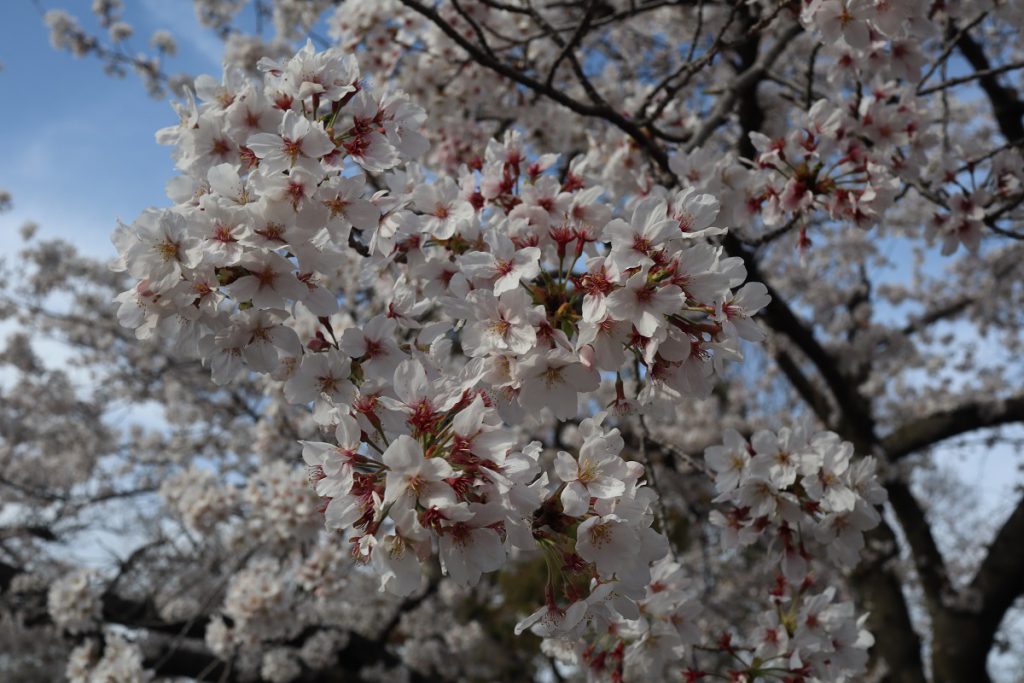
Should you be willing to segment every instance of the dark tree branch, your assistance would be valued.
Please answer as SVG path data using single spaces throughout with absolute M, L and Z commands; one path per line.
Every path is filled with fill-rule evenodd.
M 1024 592 L 1024 553 L 1021 548 L 1024 543 L 1024 498 L 1022 498 L 998 532 L 990 545 L 986 556 L 970 585 L 970 590 L 981 596 L 981 609 L 979 617 L 979 625 L 990 643 L 1006 612 Z
M 980 429 L 998 426 L 1014 422 L 1024 421 L 1024 395 L 1018 395 L 1007 399 L 972 402 L 950 410 L 940 411 L 904 424 L 882 440 L 882 445 L 890 460 L 897 461 L 911 454 L 929 447 L 943 440 Z
M 1003 86 L 998 79 L 998 72 L 993 69 L 980 44 L 971 37 L 968 31 L 956 32 L 955 26 L 951 25 L 947 35 L 955 38 L 955 45 L 978 74 L 978 82 L 990 101 L 994 116 L 1001 132 L 1007 141 L 1017 140 L 1024 137 L 1024 106 L 1013 89 Z
M 935 541 L 931 528 L 924 511 L 905 482 L 897 480 L 885 484 L 890 503 L 899 520 L 911 550 L 911 556 L 921 584 L 930 613 L 934 616 L 940 614 L 944 609 L 944 598 L 952 594 L 945 561 Z
M 641 148 L 654 160 L 658 167 L 664 170 L 668 170 L 668 156 L 665 150 L 651 140 L 636 123 L 626 118 L 610 107 L 581 102 L 554 88 L 548 86 L 514 67 L 486 54 L 483 50 L 467 39 L 439 15 L 435 9 L 417 0 L 400 0 L 404 6 L 418 13 L 433 23 L 444 33 L 470 55 L 473 60 L 499 74 L 542 95 L 580 115 L 601 119 L 613 124 L 638 143 Z
M 755 58 L 729 85 L 702 126 L 685 146 L 684 151 L 691 151 L 702 145 L 720 125 L 725 122 L 728 116 L 736 106 L 739 100 L 744 99 L 749 103 L 750 97 L 744 98 L 746 93 L 756 90 L 757 86 L 793 39 L 802 33 L 803 29 L 799 24 L 794 24 L 775 39 L 775 44 L 758 57 L 759 35 L 755 33 L 751 35 L 751 39 L 740 47 L 741 54 L 744 49 L 751 51 Z M 760 126 L 755 126 L 749 130 L 757 130 Z
M 984 78 L 990 78 L 1010 71 L 1024 68 L 1024 61 L 1019 61 L 997 67 L 976 71 L 970 74 L 945 81 L 936 85 L 919 91 L 918 94 L 924 96 L 939 91 Z
M 783 350 L 779 350 L 774 355 L 776 362 L 796 391 L 812 409 L 817 417 L 824 423 L 828 423 L 833 408 L 828 399 L 810 380 L 789 353 Z
M 579 25 L 578 29 L 574 32 L 569 41 L 564 43 L 560 52 L 551 65 L 545 83 L 545 87 L 551 87 L 555 77 L 559 65 L 568 57 L 569 57 L 590 29 L 596 6 L 595 0 L 588 0 L 587 7 L 584 16 Z M 553 33 L 552 38 L 558 43 L 562 43 L 557 33 Z
M 903 591 L 900 577 L 894 570 L 894 562 L 899 549 L 896 539 L 889 525 L 885 522 L 865 536 L 871 553 L 851 575 L 850 579 L 857 592 L 861 605 L 869 614 L 869 628 L 876 636 L 876 642 L 870 653 L 873 661 L 873 668 L 879 668 L 879 659 L 887 672 L 881 680 L 885 683 L 926 683 L 921 655 L 922 643 L 909 618 L 909 611 Z

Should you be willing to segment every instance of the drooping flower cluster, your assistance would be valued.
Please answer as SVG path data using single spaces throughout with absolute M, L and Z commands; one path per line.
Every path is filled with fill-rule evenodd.
M 818 593 L 812 592 L 813 584 L 808 583 L 789 596 L 773 592 L 772 607 L 760 616 L 758 625 L 748 642 L 743 642 L 727 633 L 720 638 L 716 648 L 736 663 L 729 668 L 736 673 L 736 680 L 773 680 L 842 683 L 861 680 L 868 661 L 868 650 L 874 643 L 873 636 L 863 627 L 868 615 L 857 615 L 851 601 L 838 602 L 834 586 Z M 690 668 L 684 675 L 684 680 L 712 679 L 712 674 Z
M 213 472 L 192 467 L 183 470 L 164 481 L 160 490 L 161 496 L 170 508 L 185 524 L 189 530 L 204 534 L 211 532 L 218 523 L 228 518 L 231 507 L 236 504 L 237 493 L 229 487 L 224 487 Z
M 790 584 L 800 586 L 811 572 L 810 559 L 827 557 L 840 566 L 853 567 L 864 547 L 864 534 L 882 521 L 877 506 L 886 501 L 886 493 L 875 475 L 876 463 L 874 457 L 854 458 L 852 445 L 831 432 L 810 433 L 803 427 L 783 427 L 776 433 L 764 430 L 754 433 L 749 442 L 735 430 L 726 431 L 724 444 L 708 448 L 705 455 L 708 464 L 715 473 L 715 484 L 719 494 L 715 501 L 730 504 L 725 512 L 712 511 L 711 522 L 722 529 L 722 538 L 725 548 L 738 548 L 766 539 L 780 562 L 783 575 Z
M 359 82 L 355 62 L 335 51 L 317 54 L 308 47 L 287 63 L 264 62 L 265 84 L 197 79 L 202 104 L 184 109 L 182 126 L 162 132 L 161 140 L 176 143 L 177 166 L 186 173 L 170 185 L 174 209 L 148 212 L 114 235 L 124 266 L 140 283 L 121 297 L 121 320 L 146 338 L 158 328 L 196 349 L 211 367 L 215 381 L 226 383 L 244 367 L 285 379 L 290 400 L 314 403 L 325 425 L 330 423 L 370 387 L 390 384 L 399 361 L 408 357 L 411 342 L 426 350 L 455 335 L 478 382 L 508 406 L 506 418 L 546 405 L 562 420 L 575 415 L 574 397 L 597 389 L 600 371 L 616 372 L 638 360 L 650 370 L 642 402 L 710 392 L 712 375 L 725 358 L 739 358 L 738 338 L 761 338 L 749 318 L 768 301 L 763 286 L 753 283 L 734 294 L 746 275 L 742 264 L 701 239 L 722 232 L 711 226 L 719 207 L 712 197 L 691 192 L 640 199 L 625 219 L 613 218 L 600 187 L 587 187 L 571 170 L 562 184 L 548 173 L 558 157 L 547 154 L 531 164 L 517 135 L 489 144 L 479 170 L 427 183 L 415 167 L 385 175 L 386 190 L 370 193 L 365 177 L 344 169 L 378 173 L 420 153 L 423 141 L 415 131 L 424 114 L 397 94 L 374 98 Z M 350 243 L 372 255 L 362 279 L 392 290 L 379 317 L 327 341 L 340 302 L 355 308 L 354 291 L 339 299 L 338 270 L 351 261 Z M 303 340 L 297 335 L 290 310 L 310 321 Z
M 659 680 L 682 673 L 686 681 L 716 677 L 714 666 L 699 668 L 698 661 L 713 656 L 725 657 L 734 680 L 755 680 L 764 676 L 793 680 L 844 682 L 862 674 L 873 637 L 863 628 L 866 616 L 856 614 L 852 603 L 837 600 L 835 588 L 819 586 L 808 564 L 812 557 L 848 567 L 863 546 L 862 533 L 880 521 L 876 507 L 886 498 L 875 476 L 873 458 L 851 462 L 852 447 L 831 433 L 809 434 L 802 426 L 755 434 L 752 448 L 734 429 L 727 432 L 725 445 L 708 448 L 707 456 L 720 494 L 716 501 L 733 503 L 728 513 L 712 512 L 712 523 L 722 527 L 724 546 L 730 550 L 766 537 L 772 540 L 773 553 L 767 558 L 767 565 L 782 564 L 783 572 L 764 596 L 769 605 L 750 634 L 725 632 L 710 642 L 700 625 L 704 608 L 692 591 L 686 570 L 668 555 L 652 565 L 644 595 L 626 602 L 621 584 L 595 584 L 586 602 L 557 601 L 520 622 L 545 638 L 545 651 L 585 668 L 593 680 Z M 605 472 L 615 465 L 586 455 L 586 441 L 578 461 L 586 464 L 586 482 L 580 481 L 572 468 L 555 466 L 562 481 L 562 512 L 570 512 L 583 487 L 596 507 L 607 494 Z M 616 548 L 620 562 L 630 562 L 628 546 Z M 561 571 L 568 586 L 572 576 L 567 562 Z M 594 518 L 579 525 L 577 535 L 597 522 Z
M 294 586 L 281 582 L 277 569 L 277 563 L 269 559 L 260 561 L 240 572 L 230 586 L 224 600 L 224 614 L 230 618 L 235 632 L 245 634 L 252 638 L 255 634 L 265 637 L 286 635 L 293 636 L 301 627 L 301 623 L 293 618 Z
M 417 129 L 425 114 L 399 94 L 372 95 L 361 81 L 353 58 L 336 49 L 317 54 L 309 45 L 288 61 L 261 60 L 264 81 L 196 79 L 199 102 L 182 108 L 182 125 L 161 132 L 183 174 L 168 186 L 175 207 L 151 211 L 114 233 L 123 268 L 139 282 L 120 296 L 120 320 L 143 338 L 170 334 L 204 361 L 221 385 L 248 370 L 269 376 L 292 404 L 309 405 L 316 423 L 334 432 L 334 442 L 303 440 L 302 449 L 328 528 L 347 534 L 353 558 L 376 571 L 381 591 L 407 596 L 422 586 L 424 562 L 436 552 L 447 577 L 471 586 L 518 554 L 540 553 L 548 569 L 544 605 L 517 626 L 568 644 L 607 632 L 619 635 L 594 641 L 582 658 L 597 673 L 648 675 L 678 661 L 694 636 L 684 622 L 700 609 L 682 594 L 664 593 L 678 567 L 665 558 L 669 544 L 653 527 L 656 493 L 646 485 L 644 465 L 621 458 L 624 442 L 617 429 L 603 427 L 604 413 L 582 421 L 579 453 L 558 452 L 549 471 L 539 442 L 520 448 L 509 425 L 575 418 L 603 385 L 611 390 L 602 401 L 618 415 L 670 405 L 681 396 L 706 397 L 725 360 L 741 358 L 739 341 L 764 338 L 751 317 L 770 300 L 763 284 L 744 283 L 745 267 L 714 244 L 718 201 L 691 188 L 673 194 L 659 187 L 621 207 L 585 180 L 578 159 L 555 178 L 556 154 L 531 160 L 517 133 L 489 143 L 476 164 L 452 177 L 430 177 L 410 161 L 424 150 Z M 287 591 L 255 574 L 232 584 L 223 611 L 241 631 L 286 627 Z M 262 495 L 296 510 L 268 513 L 271 533 L 291 536 L 304 528 L 301 509 L 310 505 L 286 472 L 263 469 L 240 498 L 254 508 Z M 224 511 L 214 481 L 198 488 L 165 486 L 169 500 L 207 500 L 189 526 L 215 526 Z M 275 678 L 293 671 L 291 653 L 277 653 L 262 661 Z M 235 647 L 231 630 L 214 625 L 207 633 L 216 652 Z M 639 391 L 626 397 L 626 378 Z
M 712 375 L 726 358 L 739 358 L 738 340 L 762 338 L 750 317 L 768 301 L 763 285 L 749 284 L 734 294 L 746 274 L 739 259 L 726 259 L 703 238 L 723 232 L 711 226 L 719 207 L 712 197 L 689 192 L 644 198 L 621 220 L 602 201 L 601 187 L 587 187 L 571 168 L 563 183 L 546 172 L 558 159 L 550 154 L 530 163 L 517 135 L 489 144 L 479 169 L 429 182 L 413 167 L 384 176 L 388 190 L 371 193 L 361 171 L 378 174 L 423 151 L 416 129 L 424 114 L 399 95 L 373 96 L 361 85 L 353 58 L 335 50 L 317 54 L 309 45 L 289 61 L 263 61 L 264 82 L 196 80 L 201 103 L 183 109 L 183 124 L 160 135 L 176 145 L 176 162 L 184 174 L 170 185 L 175 208 L 149 212 L 114 235 L 124 266 L 140 283 L 120 297 L 122 321 L 144 338 L 156 332 L 175 334 L 211 367 L 215 381 L 227 382 L 245 367 L 283 381 L 288 400 L 313 406 L 318 423 L 336 426 L 337 444 L 306 444 L 304 457 L 315 468 L 330 527 L 359 530 L 357 554 L 378 567 L 386 587 L 403 594 L 417 588 L 420 557 L 437 543 L 448 574 L 469 584 L 503 564 L 508 547 L 533 546 L 530 518 L 540 505 L 535 451 L 512 455 L 513 440 L 498 427 L 550 410 L 560 420 L 576 416 L 578 399 L 599 389 L 602 372 L 617 374 L 616 409 L 633 409 L 622 391 L 621 373 L 647 367 L 641 404 L 710 392 Z M 582 461 L 560 456 L 558 470 L 567 487 L 561 501 L 577 516 L 586 512 L 588 494 L 606 501 L 639 484 L 640 468 L 619 468 L 593 481 L 589 455 Z M 363 304 L 338 271 L 351 261 L 352 247 L 367 254 L 362 280 L 391 291 L 363 327 L 350 324 L 339 308 L 358 310 Z M 618 518 L 591 522 L 594 538 L 620 535 Z M 607 578 L 627 567 L 601 567 Z
M 729 504 L 725 511 L 713 510 L 710 522 L 720 528 L 723 547 L 730 551 L 765 540 L 770 548 L 767 564 L 781 567 L 769 599 L 772 608 L 759 616 L 757 629 L 750 637 L 737 639 L 726 633 L 716 647 L 742 665 L 735 669 L 748 675 L 793 676 L 792 680 L 837 681 L 855 680 L 864 670 L 873 638 L 864 628 L 867 615 L 857 615 L 852 602 L 838 601 L 835 587 L 820 588 L 813 563 L 826 559 L 840 567 L 853 567 L 864 545 L 863 535 L 882 521 L 878 508 L 887 498 L 876 476 L 874 457 L 854 459 L 852 445 L 831 432 L 812 433 L 802 424 L 774 431 L 757 431 L 749 441 L 733 429 L 726 430 L 724 443 L 707 449 L 705 455 L 719 493 L 714 502 Z M 690 680 L 701 680 L 707 673 L 690 670 Z
M 558 453 L 554 466 L 555 476 L 561 482 L 556 495 L 546 497 L 542 487 L 539 507 L 532 519 L 533 535 L 543 555 L 548 572 L 545 605 L 517 625 L 517 633 L 530 627 L 539 635 L 573 640 L 579 636 L 591 622 L 605 623 L 621 614 L 637 616 L 636 601 L 643 599 L 651 574 L 651 563 L 667 555 L 667 540 L 652 528 L 656 495 L 642 480 L 644 469 L 641 464 L 620 458 L 623 441 L 617 429 L 602 430 L 603 414 L 582 421 L 580 428 L 581 444 L 577 458 L 563 451 Z M 542 474 L 533 487 L 546 483 L 547 477 Z

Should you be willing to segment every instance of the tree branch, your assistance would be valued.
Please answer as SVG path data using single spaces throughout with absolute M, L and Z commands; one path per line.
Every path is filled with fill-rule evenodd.
M 970 589 L 982 597 L 979 625 L 990 642 L 1008 610 L 1019 596 L 1024 595 L 1024 553 L 1021 548 L 1024 537 L 1024 498 L 1021 498 L 1013 512 L 1000 529 L 990 545 L 986 556 L 970 585 Z
M 668 169 L 668 157 L 666 152 L 646 135 L 636 123 L 626 118 L 612 108 L 601 105 L 583 103 L 567 95 L 563 92 L 545 84 L 496 58 L 492 57 L 468 40 L 463 35 L 440 16 L 436 10 L 417 0 L 400 0 L 403 5 L 421 15 L 433 23 L 444 33 L 470 55 L 474 61 L 564 106 L 577 114 L 602 119 L 611 123 L 635 140 L 656 163 L 663 170 Z
M 902 481 L 889 481 L 885 487 L 892 507 L 897 516 L 911 550 L 911 556 L 919 577 L 929 611 L 934 616 L 944 610 L 944 597 L 952 594 L 945 561 L 937 546 L 924 510 L 917 501 L 907 484 Z
M 966 404 L 953 409 L 940 411 L 904 424 L 882 440 L 882 445 L 890 460 L 895 462 L 909 455 L 949 438 L 980 429 L 992 427 L 1014 422 L 1024 421 L 1024 395 L 1018 395 L 1013 397 L 988 401 L 979 401 Z
M 1003 86 L 997 78 L 998 73 L 992 67 L 980 44 L 975 41 L 966 30 L 956 33 L 955 25 L 951 25 L 948 33 L 951 37 L 956 36 L 956 46 L 978 74 L 978 81 L 991 103 L 994 116 L 1001 132 L 1008 141 L 1024 138 L 1024 124 L 1021 119 L 1024 115 L 1024 106 L 1013 89 Z

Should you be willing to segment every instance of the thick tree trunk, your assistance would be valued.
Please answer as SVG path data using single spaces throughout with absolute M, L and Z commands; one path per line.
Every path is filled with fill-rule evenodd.
M 979 622 L 977 615 L 970 615 L 947 612 L 933 620 L 932 666 L 934 683 L 991 683 L 986 664 L 993 634 Z
M 850 578 L 859 603 L 860 608 L 870 613 L 867 626 L 875 638 L 875 644 L 871 651 L 873 662 L 872 669 L 879 667 L 887 672 L 882 679 L 885 683 L 927 683 L 921 655 L 922 649 L 921 641 L 911 622 L 900 579 L 888 565 L 888 553 L 865 561 Z M 869 545 L 896 549 L 896 540 L 886 521 L 868 535 Z

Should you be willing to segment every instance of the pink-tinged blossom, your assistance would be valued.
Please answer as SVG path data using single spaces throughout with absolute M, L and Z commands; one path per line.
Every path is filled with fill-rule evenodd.
M 330 349 L 322 353 L 305 353 L 298 369 L 286 383 L 284 388 L 286 397 L 292 404 L 303 404 L 320 400 L 322 396 L 336 405 L 348 405 L 355 397 L 355 388 L 349 380 L 350 370 L 350 359 L 335 349 Z
M 495 297 L 489 290 L 475 290 L 469 294 L 468 303 L 471 308 L 462 339 L 467 355 L 474 357 L 507 351 L 519 355 L 525 354 L 535 346 L 537 339 L 535 327 L 544 317 L 543 312 L 535 310 L 529 297 L 523 289 L 515 289 Z
M 273 203 L 278 203 L 284 206 L 290 206 L 296 213 L 313 203 L 321 178 L 300 165 L 289 169 L 289 174 L 277 173 L 266 175 L 261 174 L 256 176 L 253 182 L 255 189 L 262 194 L 264 198 Z
M 443 458 L 425 458 L 420 444 L 409 436 L 401 435 L 393 441 L 383 454 L 382 459 L 387 468 L 383 505 L 388 506 L 404 498 L 403 507 L 417 503 L 425 508 L 437 507 L 442 508 L 455 505 L 457 501 L 454 490 L 443 480 L 453 474 L 451 466 Z
M 379 541 L 372 543 L 372 563 L 380 579 L 380 590 L 401 597 L 407 596 L 419 589 L 422 582 L 422 573 L 421 564 L 413 544 L 399 534 L 387 534 Z
M 683 238 L 692 239 L 719 235 L 727 232 L 722 228 L 712 226 L 718 214 L 720 206 L 718 200 L 711 195 L 697 192 L 692 186 L 675 194 L 672 198 L 667 212 L 667 216 L 678 223 L 678 228 Z
M 517 636 L 528 629 L 535 634 L 543 638 L 568 636 L 578 629 L 587 612 L 588 604 L 584 601 L 578 601 L 564 609 L 560 608 L 553 604 L 543 606 L 516 624 L 514 631 Z
M 565 514 L 576 517 L 584 515 L 590 507 L 590 498 L 607 499 L 622 495 L 625 491 L 625 484 L 620 478 L 625 472 L 624 462 L 616 454 L 608 452 L 599 441 L 587 441 L 580 450 L 578 459 L 563 451 L 557 453 L 555 463 L 555 472 L 561 481 L 565 483 L 561 496 L 561 501 Z
M 667 325 L 666 317 L 679 312 L 684 304 L 684 297 L 681 289 L 674 285 L 660 285 L 651 281 L 646 271 L 642 269 L 627 280 L 624 287 L 617 290 L 607 297 L 606 306 L 609 315 L 615 319 L 630 321 L 640 334 L 650 338 Z
M 323 497 L 333 499 L 349 493 L 354 482 L 352 461 L 360 447 L 360 432 L 357 422 L 349 415 L 340 415 L 335 432 L 336 445 L 324 442 L 300 441 L 303 447 L 302 454 L 303 460 L 310 469 L 310 481 L 314 483 L 317 494 Z
M 749 468 L 752 473 L 769 481 L 780 490 L 793 484 L 801 470 L 803 458 L 798 451 L 807 447 L 806 443 L 801 443 L 802 434 L 795 434 L 788 428 L 784 428 L 777 433 L 766 430 L 757 431 L 751 438 L 751 444 L 756 454 L 750 461 Z
M 397 323 L 392 319 L 382 315 L 370 319 L 363 328 L 352 327 L 345 330 L 340 339 L 341 349 L 352 358 L 358 360 L 363 371 L 367 376 L 379 379 L 391 378 L 403 356 L 395 342 Z
M 487 525 L 498 521 L 496 508 L 477 503 L 471 503 L 469 507 L 471 518 L 465 521 L 457 521 L 443 529 L 439 542 L 440 559 L 445 573 L 455 582 L 462 585 L 476 585 L 482 574 L 498 570 L 505 562 L 506 552 L 498 532 Z
M 613 514 L 602 516 L 594 516 L 587 519 L 578 526 L 577 533 L 576 551 L 584 560 L 594 563 L 602 577 L 610 578 L 616 576 L 621 579 L 626 578 L 638 568 L 638 551 L 641 542 L 636 529 L 630 524 Z
M 147 280 L 149 289 L 158 292 L 166 291 L 181 280 L 183 268 L 191 268 L 198 265 L 202 257 L 199 240 L 190 234 L 184 217 L 173 211 L 147 210 L 130 226 L 120 223 L 112 238 L 120 256 L 121 266 L 133 277 Z
M 614 371 L 619 369 L 625 361 L 626 357 L 625 347 L 632 332 L 632 325 L 627 321 L 617 321 L 608 316 L 596 323 L 584 322 L 580 324 L 577 341 L 581 361 L 587 366 L 606 371 Z
M 459 262 L 466 277 L 481 285 L 490 285 L 495 297 L 517 288 L 522 283 L 528 283 L 540 273 L 539 262 L 541 251 L 536 247 L 517 249 L 511 241 L 503 235 L 495 235 L 491 251 L 471 251 L 461 256 Z
M 520 405 L 534 411 L 542 407 L 548 407 L 558 420 L 567 420 L 576 415 L 578 394 L 596 390 L 600 383 L 599 374 L 594 370 L 586 367 L 570 354 L 560 349 L 553 349 L 546 352 L 536 352 L 520 364 L 517 373 L 521 382 L 521 387 L 518 399 Z
M 612 220 L 605 226 L 603 238 L 611 243 L 612 249 L 609 257 L 620 271 L 640 266 L 653 266 L 652 255 L 669 240 L 678 236 L 678 223 L 667 216 L 667 208 L 664 200 L 656 197 L 649 197 L 640 201 L 635 208 L 629 223 L 621 219 Z
M 319 97 L 322 101 L 336 101 L 356 91 L 356 86 L 359 79 L 359 68 L 354 56 L 337 47 L 320 52 L 315 49 L 310 39 L 306 44 L 292 59 L 280 62 L 264 58 L 259 61 L 258 68 L 274 79 L 275 85 L 283 91 L 300 100 L 315 96 Z
M 241 259 L 245 251 L 242 241 L 250 235 L 249 215 L 243 208 L 229 204 L 211 195 L 200 198 L 201 212 L 191 226 L 191 233 L 202 241 L 205 263 L 217 266 L 235 266 Z
M 206 341 L 211 347 L 208 357 L 215 383 L 225 384 L 236 376 L 242 367 L 241 362 L 243 358 L 253 371 L 269 373 L 277 370 L 281 354 L 292 357 L 300 356 L 301 346 L 295 331 L 281 324 L 286 314 L 279 310 L 250 310 L 241 311 L 234 316 L 231 324 Z
M 724 431 L 724 444 L 709 447 L 705 451 L 704 457 L 709 467 L 714 471 L 716 490 L 720 493 L 725 493 L 737 488 L 748 476 L 751 460 L 751 455 L 748 443 L 739 432 L 734 429 L 730 428 Z
M 867 20 L 871 14 L 871 3 L 867 0 L 814 0 L 803 9 L 805 21 L 810 21 L 820 30 L 823 42 L 829 44 L 842 40 L 853 49 L 863 49 L 868 47 L 870 42 L 870 29 Z
M 284 112 L 277 108 L 251 84 L 246 84 L 237 95 L 227 110 L 227 126 L 232 138 L 241 144 L 254 134 L 278 130 Z
M 220 164 L 211 168 L 206 175 L 212 193 L 222 200 L 226 200 L 231 203 L 243 206 L 254 199 L 246 182 L 239 174 L 237 167 L 231 164 Z
M 463 461 L 468 465 L 473 465 L 472 457 L 478 459 L 484 465 L 501 467 L 505 462 L 506 454 L 517 445 L 512 432 L 502 428 L 501 421 L 494 410 L 486 406 L 482 398 L 478 394 L 469 405 L 458 412 L 452 422 L 452 431 L 454 438 L 452 458 Z
M 586 274 L 581 278 L 580 287 L 585 292 L 582 304 L 582 320 L 587 323 L 595 323 L 605 318 L 607 296 L 614 291 L 621 280 L 621 273 L 613 261 L 608 257 L 595 256 L 588 260 Z
M 473 207 L 461 197 L 458 185 L 450 178 L 442 178 L 436 184 L 420 185 L 414 190 L 412 196 L 413 206 L 422 214 L 423 230 L 439 240 L 448 239 L 454 235 L 460 222 L 472 220 L 475 213 Z
M 301 300 L 308 292 L 295 276 L 293 263 L 274 252 L 247 257 L 238 264 L 249 273 L 239 278 L 229 286 L 228 290 L 234 298 L 241 302 L 251 301 L 253 306 L 260 309 L 283 308 L 291 301 Z
M 298 165 L 317 170 L 319 158 L 333 151 L 335 146 L 319 123 L 315 123 L 293 111 L 287 111 L 279 125 L 279 134 L 259 133 L 249 138 L 246 145 L 260 160 L 260 164 L 268 174 L 288 170 Z
M 763 341 L 766 336 L 762 329 L 752 320 L 753 316 L 771 302 L 771 298 L 765 285 L 759 282 L 753 282 L 745 285 L 737 292 L 726 300 L 718 305 L 716 314 L 724 329 L 729 336 L 737 336 L 748 341 L 757 342 Z
M 387 140 L 397 152 L 402 159 L 416 159 L 425 155 L 429 148 L 429 142 L 420 131 L 427 119 L 427 114 L 422 108 L 413 102 L 401 91 L 392 91 L 383 95 L 378 104 L 379 108 L 378 118 L 382 123 Z
M 347 246 L 349 233 L 352 228 L 363 231 L 371 231 L 377 227 L 381 214 L 380 210 L 374 203 L 363 197 L 365 182 L 363 176 L 333 178 L 320 186 L 317 197 L 329 211 L 327 228 L 334 242 L 341 246 Z
M 394 372 L 393 387 L 397 398 L 381 397 L 380 401 L 390 409 L 407 414 L 407 420 L 411 426 L 422 431 L 428 431 L 439 416 L 453 406 L 459 398 L 449 388 L 442 387 L 441 382 L 428 378 L 423 363 L 415 359 L 408 359 L 399 363 Z
M 816 476 L 808 477 L 805 481 L 805 488 L 809 496 L 814 500 L 821 501 L 828 505 L 830 509 L 839 512 L 852 510 L 855 506 L 857 498 L 842 476 L 848 469 L 853 452 L 852 444 L 836 440 L 823 443 L 817 448 L 822 455 L 821 467 Z
M 341 136 L 342 142 L 339 148 L 339 154 L 343 151 L 354 161 L 367 171 L 373 173 L 379 173 L 394 167 L 400 160 L 398 151 L 381 131 L 378 122 L 382 115 L 379 105 L 366 91 L 359 91 L 349 104 L 346 110 L 352 118 L 351 125 Z M 341 170 L 343 166 L 342 159 L 329 159 L 330 168 Z

